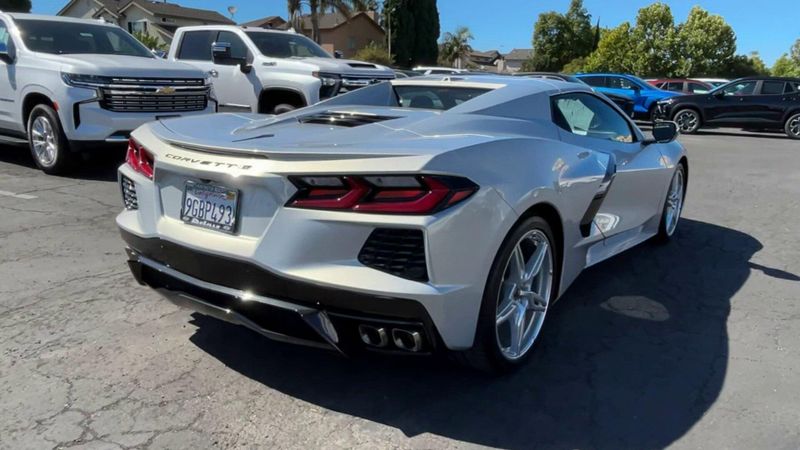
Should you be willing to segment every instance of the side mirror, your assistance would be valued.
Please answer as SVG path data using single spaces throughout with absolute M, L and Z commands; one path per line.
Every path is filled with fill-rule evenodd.
M 214 64 L 221 64 L 232 65 L 239 62 L 237 61 L 233 61 L 231 55 L 231 44 L 226 42 L 214 42 L 211 47 L 212 57 Z
M 721 99 L 725 97 L 725 92 L 722 90 L 718 90 L 714 92 L 713 91 L 713 96 L 717 98 L 717 99 Z
M 343 53 L 340 51 L 336 50 L 335 52 L 334 50 L 334 57 L 337 59 L 339 59 L 343 58 Z
M 660 121 L 654 123 L 652 131 L 653 139 L 646 140 L 643 142 L 647 145 L 655 143 L 668 143 L 674 141 L 677 137 L 679 135 L 678 126 L 675 122 L 669 121 Z
M 8 47 L 6 43 L 0 42 L 0 60 L 8 64 L 12 64 L 14 61 L 14 55 L 10 52 Z

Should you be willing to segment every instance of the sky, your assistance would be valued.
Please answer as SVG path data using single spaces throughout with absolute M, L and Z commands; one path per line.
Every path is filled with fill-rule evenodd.
M 569 4 L 569 0 L 438 0 L 442 34 L 463 25 L 469 27 L 475 38 L 471 44 L 474 49 L 483 51 L 495 49 L 504 54 L 515 48 L 530 48 L 533 24 L 540 13 L 553 10 L 564 12 Z M 797 13 L 798 0 L 763 0 L 754 2 L 749 0 L 666 0 L 678 22 L 684 21 L 690 9 L 696 4 L 714 13 L 722 15 L 733 28 L 737 35 L 738 52 L 743 55 L 757 50 L 770 67 L 781 54 L 788 52 L 791 46 L 800 36 L 800 20 Z M 225 15 L 228 6 L 235 5 L 238 10 L 234 17 L 237 22 L 245 22 L 256 18 L 273 15 L 286 16 L 286 0 L 169 0 L 183 6 L 217 10 Z M 602 27 L 613 27 L 624 21 L 634 22 L 638 9 L 651 4 L 654 0 L 583 0 L 594 21 L 599 18 Z M 32 0 L 34 13 L 54 14 L 66 4 L 68 0 Z

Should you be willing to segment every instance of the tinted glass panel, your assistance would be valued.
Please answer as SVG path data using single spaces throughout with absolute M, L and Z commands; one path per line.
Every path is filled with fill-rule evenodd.
M 558 96 L 553 98 L 553 113 L 556 124 L 573 134 L 612 141 L 629 143 L 634 141 L 632 131 L 627 120 L 614 109 L 603 101 L 593 95 L 582 93 L 574 93 Z
M 4 44 L 4 45 L 8 46 L 9 42 L 9 34 L 6 25 L 1 20 L 0 23 L 0 43 Z
M 268 32 L 246 32 L 247 35 L 253 42 L 262 54 L 266 56 L 278 58 L 305 57 L 313 57 L 330 58 L 332 57 L 313 41 L 302 35 L 297 35 L 284 33 Z
M 669 82 L 666 89 L 670 91 L 674 91 L 679 92 L 683 91 L 683 82 Z
M 629 80 L 625 78 L 621 77 L 606 77 L 607 81 L 607 86 L 611 88 L 622 89 L 626 89 L 630 90 L 633 89 L 634 84 Z
M 722 90 L 726 96 L 734 96 L 751 95 L 755 92 L 756 82 L 754 81 L 745 81 L 741 82 L 735 82 L 728 85 Z
M 210 30 L 204 30 L 202 31 L 192 31 L 184 33 L 180 48 L 178 54 L 178 59 L 206 61 L 212 61 L 211 47 L 217 32 Z
M 776 95 L 784 93 L 785 85 L 787 83 L 780 81 L 765 81 L 762 83 L 761 94 L 764 95 Z
M 587 84 L 594 87 L 605 87 L 605 77 L 597 76 L 589 76 L 585 77 L 581 77 L 579 78 Z
M 236 59 L 246 59 L 248 56 L 248 50 L 246 45 L 239 36 L 231 32 L 225 31 L 221 31 L 218 36 L 216 40 L 218 42 L 226 42 L 231 44 L 231 58 Z
M 800 92 L 800 83 L 796 83 L 788 82 L 786 85 L 785 92 L 787 93 Z
M 55 54 L 99 54 L 132 56 L 154 58 L 153 54 L 129 34 L 117 27 L 70 22 L 59 22 L 47 20 L 34 20 L 25 19 L 16 21 L 25 45 L 32 51 Z
M 688 83 L 688 88 L 689 92 L 698 93 L 705 93 L 709 92 L 710 89 L 706 86 L 702 84 L 698 83 L 690 83 L 692 82 Z
M 444 87 L 438 86 L 394 86 L 395 91 L 401 107 L 420 109 L 432 109 L 445 110 L 449 109 L 489 91 L 489 89 Z

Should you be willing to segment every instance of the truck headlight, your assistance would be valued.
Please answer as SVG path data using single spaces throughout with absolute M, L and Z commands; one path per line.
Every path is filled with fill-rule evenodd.
M 318 72 L 312 72 L 313 76 L 318 78 L 321 80 L 322 86 L 329 87 L 335 86 L 340 80 L 340 76 L 335 74 L 324 73 Z
M 109 81 L 107 77 L 93 75 L 77 74 L 62 72 L 61 75 L 62 79 L 67 85 L 76 87 L 95 88 L 102 87 L 108 85 Z

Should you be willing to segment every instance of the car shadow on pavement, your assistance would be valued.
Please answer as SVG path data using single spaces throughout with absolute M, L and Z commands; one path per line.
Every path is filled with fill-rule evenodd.
M 66 178 L 96 181 L 117 181 L 117 168 L 125 161 L 125 148 L 109 148 L 101 151 L 85 155 L 76 155 L 76 163 L 74 168 L 62 176 Z M 39 170 L 36 166 L 28 148 L 24 146 L 1 145 L 0 150 L 0 162 L 10 163 L 35 170 Z
M 409 436 L 429 433 L 469 443 L 508 448 L 662 448 L 684 435 L 716 401 L 725 379 L 728 357 L 727 321 L 732 296 L 743 286 L 751 271 L 750 259 L 763 245 L 745 233 L 707 223 L 684 219 L 675 239 L 668 245 L 645 244 L 585 271 L 552 310 L 531 363 L 512 375 L 494 378 L 430 358 L 404 357 L 351 360 L 323 351 L 274 343 L 245 329 L 195 313 L 193 343 L 234 370 L 270 388 L 315 405 L 396 428 Z

